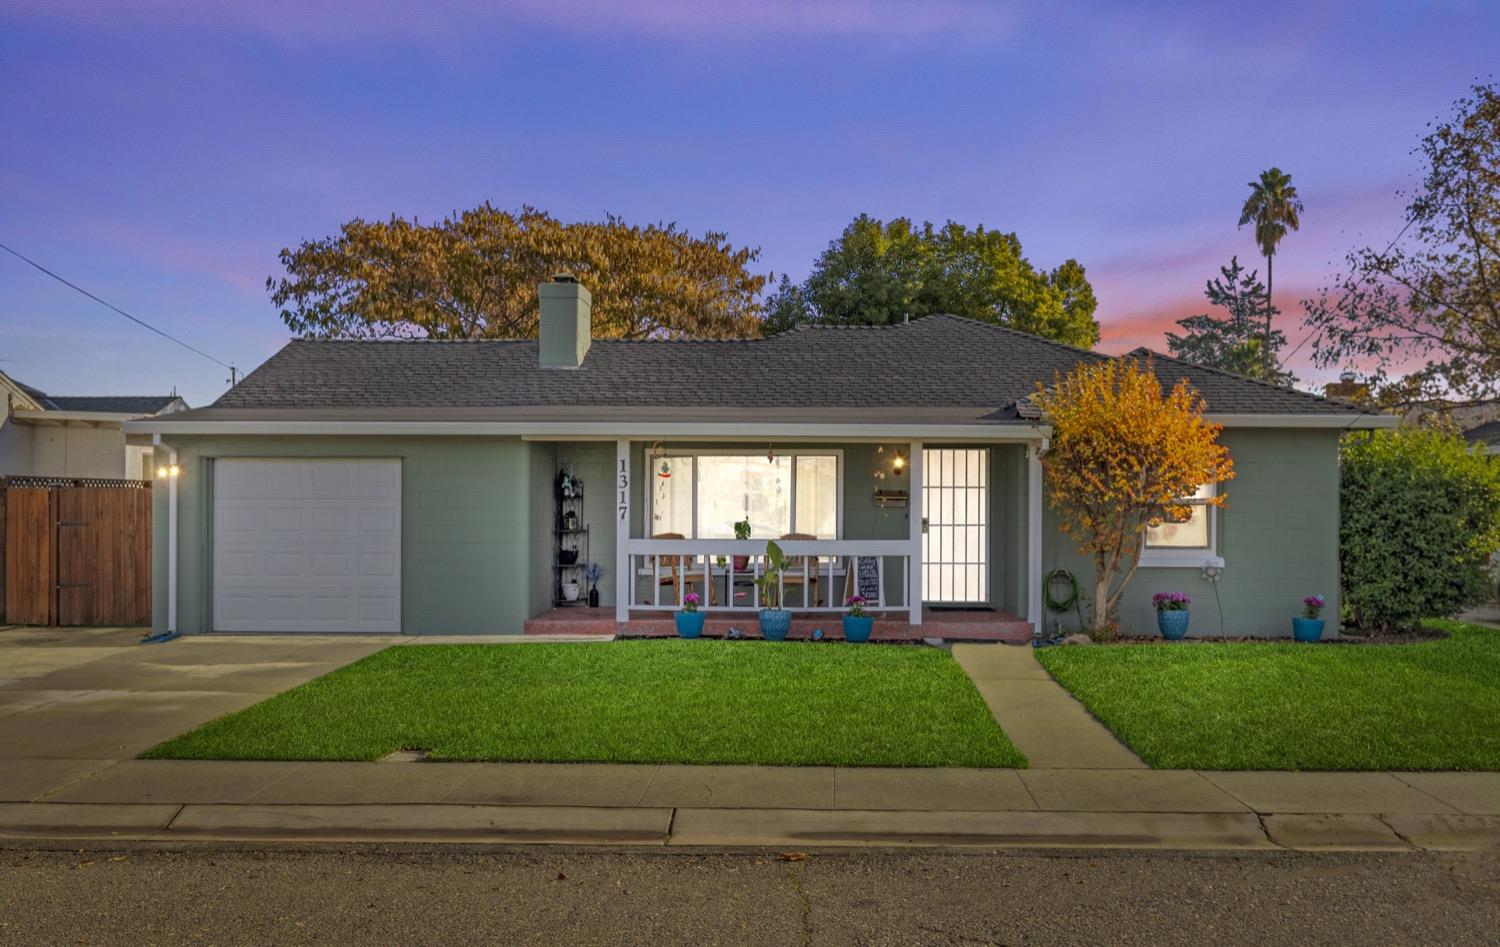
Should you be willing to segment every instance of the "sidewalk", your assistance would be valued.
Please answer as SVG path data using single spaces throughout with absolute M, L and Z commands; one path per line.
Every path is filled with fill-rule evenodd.
M 1477 850 L 1500 846 L 1500 773 L 1244 773 L 1121 769 L 943 770 L 441 763 L 299 763 L 126 760 L 100 761 L 85 775 L 13 761 L 0 776 L 0 837 L 70 839 L 472 842 L 794 847 L 839 846 L 1082 847 L 1233 850 Z

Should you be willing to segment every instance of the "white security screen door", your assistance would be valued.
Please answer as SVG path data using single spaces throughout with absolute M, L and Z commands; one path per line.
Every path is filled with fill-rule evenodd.
M 923 451 L 923 485 L 922 506 L 925 528 L 923 536 L 923 600 L 939 604 L 988 604 L 989 598 L 988 449 L 966 449 L 930 448 Z

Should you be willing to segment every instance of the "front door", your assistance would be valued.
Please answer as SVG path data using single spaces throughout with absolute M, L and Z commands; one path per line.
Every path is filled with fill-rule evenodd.
M 988 448 L 929 448 L 923 450 L 923 601 L 935 604 L 989 604 Z

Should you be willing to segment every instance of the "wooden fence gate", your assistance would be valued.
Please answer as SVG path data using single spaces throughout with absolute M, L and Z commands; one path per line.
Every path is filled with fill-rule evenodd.
M 4 531 L 0 613 L 8 623 L 44 625 L 149 625 L 151 620 L 151 488 L 147 481 L 15 477 L 0 479 L 0 530 Z

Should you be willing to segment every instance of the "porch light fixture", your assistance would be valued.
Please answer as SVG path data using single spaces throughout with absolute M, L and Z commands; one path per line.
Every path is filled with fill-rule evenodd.
M 905 459 L 902 453 L 898 450 L 893 461 L 893 469 L 898 475 L 903 473 L 905 465 Z
M 157 477 L 161 479 L 176 478 L 180 475 L 180 469 L 179 465 L 173 464 L 169 466 L 161 466 L 157 468 Z

